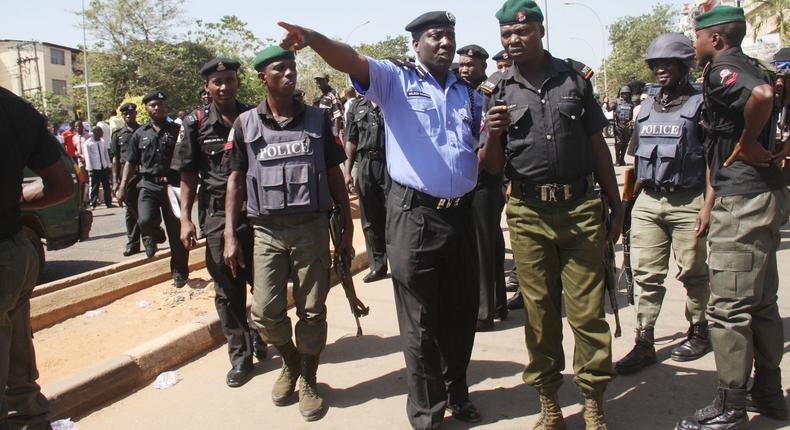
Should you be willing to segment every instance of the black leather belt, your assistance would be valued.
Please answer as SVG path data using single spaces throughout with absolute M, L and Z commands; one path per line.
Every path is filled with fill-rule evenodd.
M 512 193 L 515 197 L 523 199 L 535 199 L 543 202 L 558 203 L 571 201 L 583 196 L 592 189 L 593 181 L 591 175 L 587 175 L 570 183 L 562 184 L 555 183 L 539 184 L 518 180 L 513 180 L 512 185 Z
M 647 190 L 656 192 L 661 193 L 672 193 L 681 191 L 696 190 L 700 190 L 702 187 L 695 187 L 691 188 L 685 187 L 681 187 L 669 184 L 660 185 L 650 184 L 642 184 L 642 187 Z
M 141 176 L 146 180 L 153 182 L 157 184 L 163 184 L 161 185 L 169 184 L 168 177 L 166 176 L 161 176 L 145 173 Z
M 432 208 L 438 210 L 445 210 L 466 207 L 470 204 L 472 197 L 472 191 L 460 197 L 454 198 L 439 198 L 392 181 L 391 184 L 391 191 L 395 191 L 400 196 L 405 196 L 411 193 L 411 202 L 420 206 Z
M 383 160 L 385 159 L 385 155 L 383 151 L 375 150 L 366 150 L 364 151 L 357 151 L 360 156 L 360 157 L 364 157 L 370 160 Z

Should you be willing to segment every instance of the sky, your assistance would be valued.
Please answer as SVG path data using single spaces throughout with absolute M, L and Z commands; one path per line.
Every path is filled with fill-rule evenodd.
M 457 17 L 456 34 L 458 47 L 474 43 L 482 46 L 492 55 L 502 49 L 498 35 L 498 24 L 494 15 L 504 2 L 497 0 L 397 0 L 389 2 L 366 0 L 288 0 L 276 2 L 269 0 L 185 0 L 183 8 L 185 22 L 189 23 L 195 20 L 216 21 L 223 15 L 237 15 L 258 37 L 279 39 L 283 32 L 275 23 L 280 20 L 308 27 L 332 37 L 337 37 L 354 44 L 376 42 L 390 36 L 407 34 L 402 28 L 421 13 L 433 10 L 448 10 Z M 82 31 L 78 28 L 79 18 L 71 12 L 81 9 L 82 0 L 26 0 L 23 7 L 4 8 L 3 24 L 0 30 L 0 39 L 34 40 L 75 47 L 82 43 Z M 600 65 L 604 41 L 601 26 L 592 11 L 582 6 L 564 4 L 566 0 L 537 0 L 548 19 L 548 48 L 554 56 L 561 58 L 573 58 L 596 68 Z M 678 7 L 693 0 L 575 0 L 594 9 L 605 26 L 622 16 L 639 15 L 650 12 L 655 5 L 662 3 Z M 88 46 L 97 43 L 88 35 Z

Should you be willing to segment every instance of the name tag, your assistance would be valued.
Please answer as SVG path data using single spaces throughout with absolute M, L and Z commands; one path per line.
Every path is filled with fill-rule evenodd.
M 310 155 L 314 152 L 313 151 L 310 140 L 299 141 L 272 143 L 268 144 L 264 147 L 260 149 L 257 155 L 257 160 L 261 161 L 265 161 L 288 158 L 297 156 Z
M 640 129 L 640 137 L 680 137 L 682 133 L 682 126 L 679 124 L 645 124 Z
M 407 97 L 421 97 L 430 99 L 430 95 L 426 93 L 419 91 L 414 90 L 410 90 L 408 91 L 407 92 Z
M 204 140 L 203 143 L 205 144 L 222 143 L 226 142 L 224 141 L 226 140 L 218 137 L 213 137 L 215 138 L 209 138 Z

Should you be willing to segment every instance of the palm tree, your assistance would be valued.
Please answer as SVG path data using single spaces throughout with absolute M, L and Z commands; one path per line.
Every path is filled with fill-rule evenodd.
M 755 41 L 760 33 L 764 29 L 779 33 L 783 45 L 790 43 L 790 0 L 752 0 L 747 8 L 746 18 L 752 26 L 752 36 Z

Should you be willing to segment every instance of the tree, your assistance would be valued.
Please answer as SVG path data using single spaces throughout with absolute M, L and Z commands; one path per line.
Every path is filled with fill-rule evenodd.
M 780 36 L 783 46 L 790 44 L 790 0 L 752 0 L 750 10 L 746 14 L 746 18 L 752 26 L 752 36 L 755 42 L 762 31 L 767 29 L 771 32 L 778 32 Z
M 652 82 L 654 78 L 652 73 L 646 65 L 645 60 L 646 52 L 650 42 L 658 35 L 671 31 L 671 26 L 675 13 L 670 6 L 661 4 L 654 7 L 651 13 L 638 16 L 628 16 L 620 18 L 610 25 L 609 32 L 609 40 L 613 50 L 606 60 L 608 80 L 610 92 L 609 96 L 613 98 L 620 87 L 634 80 Z
M 56 126 L 70 121 L 68 112 L 64 107 L 64 97 L 58 96 L 51 92 L 44 92 L 37 91 L 30 93 L 25 93 L 24 96 L 33 106 L 36 110 L 45 115 L 46 115 L 50 123 Z
M 131 41 L 141 40 L 146 43 L 171 38 L 171 29 L 176 28 L 182 22 L 184 0 L 91 0 L 84 12 L 86 30 L 97 40 L 107 40 L 113 48 L 121 50 L 122 55 Z M 79 11 L 74 13 L 82 18 L 83 13 Z

